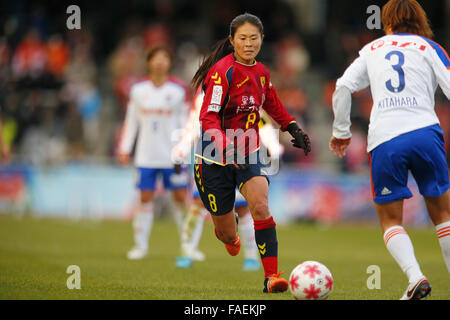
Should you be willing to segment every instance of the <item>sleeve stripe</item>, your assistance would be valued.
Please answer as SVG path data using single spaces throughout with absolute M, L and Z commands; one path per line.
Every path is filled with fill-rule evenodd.
M 446 68 L 449 69 L 450 69 L 450 58 L 448 54 L 444 48 L 437 43 L 429 39 L 423 37 L 423 39 L 427 41 L 433 48 L 436 52 L 438 56 L 443 63 Z
M 232 79 L 233 65 L 231 65 L 226 72 L 226 77 L 228 84 L 229 87 L 231 84 Z
M 425 40 L 436 52 L 438 56 L 443 63 L 447 70 L 450 70 L 450 58 L 448 54 L 444 48 L 440 45 L 432 40 L 427 38 L 423 36 L 418 36 L 421 38 Z M 396 35 L 412 35 L 414 34 L 402 33 L 396 33 Z

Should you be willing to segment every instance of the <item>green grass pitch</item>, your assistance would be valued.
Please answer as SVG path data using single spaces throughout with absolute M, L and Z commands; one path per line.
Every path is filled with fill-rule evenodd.
M 263 272 L 242 272 L 243 255 L 232 257 L 227 254 L 223 244 L 215 238 L 211 224 L 206 223 L 200 247 L 207 257 L 206 261 L 195 263 L 192 269 L 175 269 L 175 261 L 179 248 L 179 240 L 174 223 L 168 219 L 156 219 L 151 235 L 148 258 L 140 261 L 127 261 L 125 254 L 132 245 L 132 229 L 130 223 L 113 221 L 102 222 L 23 218 L 19 219 L 8 216 L 0 216 L 0 299 L 115 299 L 234 300 L 292 299 L 289 291 L 281 294 L 262 294 Z M 316 260 L 326 265 L 332 273 L 336 284 L 329 299 L 352 300 L 399 299 L 406 288 L 406 278 L 385 248 L 380 228 L 376 226 L 337 225 L 324 228 L 309 224 L 297 224 L 277 226 L 279 246 L 279 269 L 285 271 L 284 277 L 288 278 L 291 270 L 299 263 L 306 260 Z M 430 227 L 421 229 L 406 228 L 415 246 L 416 257 L 433 287 L 430 299 L 450 299 L 450 282 L 434 229 Z M 78 265 L 81 270 L 81 289 L 69 290 L 65 284 L 69 276 L 66 272 L 68 265 Z M 366 284 L 369 276 L 366 269 L 371 265 L 378 265 L 381 270 L 381 289 L 368 289 Z

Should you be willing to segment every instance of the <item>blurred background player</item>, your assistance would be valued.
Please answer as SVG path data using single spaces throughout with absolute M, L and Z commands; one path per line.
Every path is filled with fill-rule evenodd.
M 195 186 L 192 203 L 188 214 L 185 219 L 183 224 L 182 243 L 182 256 L 178 257 L 176 263 L 177 267 L 184 268 L 190 267 L 193 261 L 203 261 L 205 257 L 198 249 L 198 245 L 200 240 L 204 222 L 207 212 L 203 205 L 197 188 Z M 236 193 L 235 210 L 239 219 L 238 228 L 241 236 L 245 259 L 243 265 L 243 271 L 255 271 L 260 269 L 260 263 L 258 257 L 258 250 L 255 242 L 253 221 L 248 207 L 248 203 L 237 188 Z M 194 144 L 199 139 L 201 127 L 198 121 L 203 100 L 204 92 L 199 88 L 194 97 L 188 120 L 182 134 L 180 141 L 173 149 L 173 158 L 175 162 L 181 163 L 185 163 L 190 160 L 191 154 Z M 270 157 L 278 159 L 285 148 L 279 143 L 278 130 L 275 130 L 268 115 L 261 109 L 261 118 L 259 123 L 261 140 L 263 144 L 269 151 Z
M 199 250 L 198 247 L 201 237 L 205 218 L 207 213 L 199 197 L 197 190 L 194 190 L 192 200 L 187 213 L 182 223 L 181 242 L 181 256 L 176 258 L 176 266 L 180 268 L 187 268 L 191 267 L 193 261 L 205 261 L 205 254 Z M 190 163 L 191 157 L 191 150 L 193 143 L 198 135 L 199 128 L 198 119 L 199 110 L 203 99 L 203 96 L 198 90 L 193 99 L 188 118 L 180 137 L 180 140 L 172 150 L 172 158 L 173 162 L 181 165 Z
M 268 178 L 263 169 L 259 151 L 259 136 L 258 129 L 260 117 L 259 111 L 262 107 L 281 127 L 281 131 L 289 131 L 293 137 L 294 146 L 304 149 L 305 154 L 310 153 L 310 144 L 308 136 L 302 131 L 280 102 L 271 83 L 268 68 L 255 60 L 261 48 L 263 37 L 263 25 L 258 17 L 245 13 L 234 18 L 230 24 L 229 35 L 218 43 L 212 53 L 205 59 L 192 80 L 194 88 L 202 87 L 205 95 L 200 114 L 202 134 L 196 153 L 194 169 L 197 187 L 203 203 L 211 214 L 217 238 L 224 243 L 229 254 L 235 256 L 240 252 L 241 243 L 237 230 L 237 223 L 234 212 L 235 188 L 238 187 L 248 203 L 254 222 L 255 237 L 264 271 L 264 282 L 263 293 L 282 292 L 287 290 L 288 282 L 279 276 L 278 267 L 278 245 L 275 222 L 268 208 Z
M 147 255 L 148 243 L 154 217 L 154 194 L 157 177 L 162 176 L 165 189 L 172 190 L 175 204 L 174 208 L 175 219 L 180 233 L 182 217 L 187 208 L 186 202 L 187 196 L 187 173 L 178 165 L 174 165 L 171 160 L 172 141 L 176 138 L 172 135 L 181 127 L 186 119 L 188 94 L 184 84 L 169 74 L 172 62 L 171 54 L 167 47 L 154 47 L 147 55 L 147 60 L 150 77 L 132 86 L 119 148 L 119 162 L 123 165 L 128 165 L 130 156 L 136 136 L 137 140 L 134 164 L 139 170 L 139 179 L 137 186 L 140 190 L 140 209 L 133 221 L 135 246 L 126 254 L 129 259 L 141 259 Z
M 369 43 L 361 50 L 358 58 L 354 61 L 337 82 L 333 98 L 333 108 L 335 117 L 330 145 L 332 152 L 342 158 L 351 140 L 350 124 L 351 94 L 370 86 L 374 103 L 372 108 L 368 136 L 368 147 L 373 197 L 384 235 L 384 240 L 389 251 L 407 277 L 409 284 L 401 300 L 423 299 L 431 292 L 431 287 L 427 279 L 423 274 L 416 259 L 413 246 L 409 237 L 402 225 L 404 199 L 411 198 L 412 194 L 407 186 L 408 170 L 410 170 L 425 200 L 429 216 L 435 226 L 446 265 L 450 273 L 450 236 L 449 177 L 444 146 L 443 132 L 435 112 L 434 96 L 438 83 L 448 99 L 450 99 L 450 60 L 448 55 L 440 45 L 429 39 L 433 34 L 429 26 L 426 14 L 420 5 L 414 0 L 390 0 L 382 9 L 382 20 L 386 36 Z

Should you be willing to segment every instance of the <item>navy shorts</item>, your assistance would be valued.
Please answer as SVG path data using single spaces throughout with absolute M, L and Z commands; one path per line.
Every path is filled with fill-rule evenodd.
M 248 206 L 248 204 L 244 197 L 243 196 L 236 187 L 235 205 L 236 209 L 238 207 Z M 195 185 L 195 190 L 193 191 L 192 196 L 194 198 L 200 198 L 200 194 L 198 191 L 197 187 Z
M 209 163 L 205 160 L 196 159 L 194 166 L 194 172 L 196 185 L 205 208 L 213 215 L 223 215 L 232 211 L 235 206 L 236 196 L 236 188 L 240 189 L 247 181 L 256 176 L 263 176 L 270 182 L 264 170 L 265 165 L 260 162 L 259 157 L 257 163 L 253 164 L 248 164 L 248 168 L 244 170 L 239 170 L 230 165 L 225 166 L 213 163 Z M 241 205 L 244 203 L 236 203 L 236 205 Z
M 164 188 L 167 190 L 186 189 L 188 185 L 187 176 L 186 170 L 184 170 L 178 175 L 173 168 L 138 168 L 139 176 L 138 181 L 136 185 L 138 189 L 143 190 L 155 191 L 156 183 L 158 176 L 162 176 Z
M 438 197 L 447 191 L 450 188 L 448 167 L 444 145 L 443 132 L 440 126 L 437 124 L 409 132 L 401 135 L 379 145 L 369 153 L 369 159 L 372 187 L 374 202 L 382 204 L 412 197 L 412 194 L 407 185 L 408 181 L 408 175 L 410 171 L 418 186 L 421 195 L 429 197 Z

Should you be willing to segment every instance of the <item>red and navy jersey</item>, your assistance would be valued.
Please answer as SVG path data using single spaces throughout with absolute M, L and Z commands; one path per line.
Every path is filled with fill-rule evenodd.
M 197 151 L 196 155 L 206 159 L 212 160 L 211 152 L 205 149 L 213 142 L 220 155 L 214 156 L 214 162 L 223 163 L 222 152 L 229 144 L 237 145 L 241 153 L 246 155 L 259 149 L 259 133 L 258 124 L 260 120 L 260 109 L 262 108 L 281 126 L 281 130 L 285 132 L 287 125 L 296 121 L 286 110 L 279 99 L 271 83 L 269 70 L 260 62 L 249 65 L 243 64 L 235 60 L 233 52 L 217 62 L 210 70 L 205 79 L 203 86 L 205 94 L 199 118 L 202 131 L 201 154 Z M 244 139 L 248 142 L 243 143 Z

